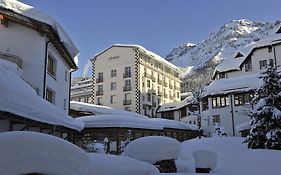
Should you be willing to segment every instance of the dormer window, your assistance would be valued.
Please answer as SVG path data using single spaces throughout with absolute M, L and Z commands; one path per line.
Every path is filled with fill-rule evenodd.
M 234 57 L 237 58 L 245 56 L 239 52 L 238 52 L 236 56 Z
M 220 73 L 219 74 L 219 79 L 226 78 L 227 78 L 227 74 L 223 72 L 222 72 Z

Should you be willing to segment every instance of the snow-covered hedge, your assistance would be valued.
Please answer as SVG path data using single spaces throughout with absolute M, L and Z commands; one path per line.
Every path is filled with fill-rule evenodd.
M 11 175 L 33 173 L 51 174 L 64 175 L 86 175 L 88 170 L 88 165 L 90 160 L 86 153 L 78 147 L 69 142 L 59 138 L 45 134 L 33 132 L 23 131 L 13 131 L 13 132 L 0 133 L 0 174 Z
M 89 154 L 91 160 L 90 163 L 88 175 L 154 175 L 159 174 L 159 173 L 158 169 L 154 166 L 148 163 L 129 158 L 129 157 L 118 156 L 112 155 L 102 154 L 92 153 L 88 153 L 88 156 Z
M 158 161 L 172 159 L 177 159 L 181 148 L 179 143 L 176 139 L 168 138 L 170 137 L 156 136 L 151 136 L 147 137 L 143 137 L 135 140 L 129 143 L 126 147 L 124 151 L 124 155 L 135 159 L 145 161 L 153 164 L 157 162 Z
M 207 150 L 197 150 L 193 152 L 193 156 L 195 160 L 195 167 L 198 168 L 209 168 L 210 170 L 214 170 L 216 168 L 217 164 L 217 154 L 211 151 Z

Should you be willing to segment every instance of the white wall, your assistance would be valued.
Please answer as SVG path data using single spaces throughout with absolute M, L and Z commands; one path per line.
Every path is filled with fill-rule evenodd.
M 23 73 L 22 78 L 28 83 L 34 87 L 34 88 L 39 89 L 38 94 L 39 96 L 43 97 L 44 68 L 45 64 L 45 46 L 48 39 L 32 29 L 16 23 L 9 21 L 8 27 L 1 27 L 0 34 L 0 41 L 5 41 L 0 44 L 0 52 L 18 56 L 22 59 L 22 67 Z M 48 50 L 56 57 L 57 65 L 56 80 L 51 77 L 47 74 L 47 80 L 46 85 L 55 91 L 56 94 L 55 99 L 55 106 L 65 111 L 65 113 L 68 113 L 69 87 L 69 72 L 70 68 L 51 43 L 50 42 Z M 66 82 L 64 79 L 64 73 L 66 69 L 68 73 L 68 79 Z M 64 110 L 64 99 L 66 99 L 66 110 Z

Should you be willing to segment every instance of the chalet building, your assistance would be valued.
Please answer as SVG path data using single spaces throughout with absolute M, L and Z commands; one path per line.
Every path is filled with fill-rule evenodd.
M 92 78 L 88 77 L 84 78 L 81 78 L 78 82 L 74 83 L 71 87 L 71 101 L 83 102 L 88 103 L 92 103 L 93 99 L 92 101 Z
M 259 41 L 248 45 L 242 49 L 231 58 L 227 58 L 214 69 L 213 82 L 204 89 L 203 96 L 201 100 L 202 126 L 205 135 L 212 135 L 213 130 L 215 125 L 218 123 L 220 127 L 223 127 L 227 135 L 234 136 L 241 135 L 236 129 L 237 126 L 250 121 L 249 112 L 252 107 L 251 101 L 254 96 L 254 92 L 262 85 L 262 81 L 259 77 L 262 72 L 264 72 L 269 65 L 274 66 L 280 69 L 281 61 L 281 29 L 278 29 L 275 34 Z
M 45 99 L 54 105 L 68 113 L 70 96 L 70 82 L 71 78 L 70 73 L 78 68 L 73 59 L 78 56 L 78 51 L 74 44 L 60 25 L 50 17 L 30 6 L 18 1 L 6 0 L 1 0 L 0 7 L 0 40 L 2 41 L 0 47 L 0 55 L 1 59 L 8 60 L 17 64 L 23 70 L 22 78 L 34 88 L 39 96 Z
M 93 69 L 93 84 L 94 94 L 93 96 L 94 104 L 107 106 L 118 109 L 123 109 L 143 114 L 149 117 L 156 117 L 156 110 L 159 105 L 166 103 L 180 101 L 180 86 L 179 69 L 175 66 L 156 54 L 147 50 L 143 47 L 138 45 L 112 45 L 112 46 L 98 54 L 92 59 Z
M 198 108 L 195 102 L 192 94 L 191 93 L 191 97 L 190 94 L 182 101 L 178 102 L 167 103 L 160 106 L 157 110 L 157 117 L 166 119 L 180 121 L 185 123 L 190 124 L 198 125 L 198 120 L 197 116 L 194 115 L 195 112 L 198 112 Z
M 75 61 L 78 54 L 78 50 L 59 24 L 50 17 L 30 6 L 15 0 L 0 0 L 0 71 L 0 132 L 7 131 L 35 131 L 55 135 L 66 139 L 70 139 L 70 134 L 82 130 L 84 125 L 83 123 L 75 121 L 72 117 L 68 116 L 69 109 L 71 72 L 77 69 Z

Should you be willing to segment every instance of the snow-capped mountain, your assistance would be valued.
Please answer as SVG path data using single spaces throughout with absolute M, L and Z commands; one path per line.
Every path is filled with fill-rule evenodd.
M 234 20 L 222 26 L 217 32 L 211 33 L 207 39 L 195 45 L 191 46 L 187 44 L 182 45 L 175 49 L 175 48 L 167 55 L 166 59 L 178 66 L 182 68 L 183 71 L 182 76 L 185 77 L 184 84 L 190 84 L 186 87 L 190 89 L 189 85 L 193 83 L 197 84 L 200 79 L 200 77 L 204 79 L 204 84 L 209 82 L 214 69 L 217 64 L 218 64 L 224 59 L 232 58 L 232 57 L 239 49 L 252 42 L 258 41 L 258 40 L 263 38 L 276 32 L 278 26 L 280 25 L 281 21 L 271 22 L 259 22 L 243 19 L 239 20 Z M 198 84 L 202 86 L 201 82 Z

